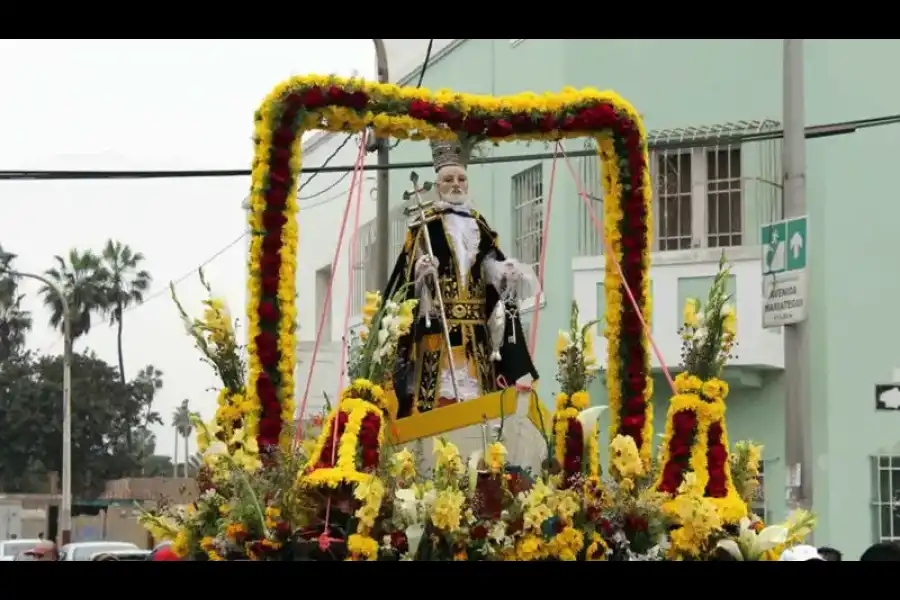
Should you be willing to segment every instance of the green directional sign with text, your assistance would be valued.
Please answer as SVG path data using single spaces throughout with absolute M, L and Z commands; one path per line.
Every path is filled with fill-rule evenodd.
M 803 270 L 807 267 L 808 237 L 807 217 L 803 216 L 775 222 L 761 226 L 760 238 L 762 249 L 762 273 L 769 275 Z
M 805 269 L 807 265 L 807 222 L 806 217 L 802 217 L 787 220 L 787 235 L 786 239 L 788 250 L 787 271 L 793 271 Z

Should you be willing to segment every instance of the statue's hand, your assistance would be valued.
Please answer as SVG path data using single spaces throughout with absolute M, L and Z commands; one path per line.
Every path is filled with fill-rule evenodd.
M 417 259 L 414 267 L 416 274 L 424 273 L 426 271 L 437 270 L 438 266 L 437 260 L 433 258 L 429 255 L 423 255 Z

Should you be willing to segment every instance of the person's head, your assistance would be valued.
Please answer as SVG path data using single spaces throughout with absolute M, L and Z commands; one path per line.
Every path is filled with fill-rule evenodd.
M 785 549 L 779 557 L 779 561 L 827 561 L 818 551 L 815 547 L 807 545 L 798 545 L 793 547 Z
M 818 548 L 819 555 L 823 557 L 827 561 L 834 562 L 838 562 L 842 561 L 842 553 L 836 549 L 827 546 L 823 546 Z
M 881 542 L 870 547 L 860 556 L 860 561 L 900 561 L 900 544 L 893 542 Z
M 432 150 L 434 166 L 436 173 L 436 186 L 438 195 L 440 199 L 451 204 L 459 205 L 469 203 L 469 188 L 466 167 L 466 151 L 459 142 L 449 142 L 441 141 L 432 143 Z

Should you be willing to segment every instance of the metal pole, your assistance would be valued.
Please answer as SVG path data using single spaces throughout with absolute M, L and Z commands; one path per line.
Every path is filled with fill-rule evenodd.
M 62 306 L 63 318 L 64 347 L 63 362 L 63 394 L 62 398 L 63 408 L 62 453 L 62 493 L 60 513 L 61 532 L 60 537 L 60 546 L 70 543 L 71 537 L 72 496 L 71 449 L 72 444 L 71 433 L 71 380 L 72 346 L 71 312 L 66 296 L 58 286 L 49 280 L 39 275 L 9 270 L 5 271 L 13 276 L 32 279 L 43 283 L 59 297 Z
M 388 139 L 377 139 L 377 162 L 379 169 L 377 175 L 376 217 L 376 259 L 375 286 L 380 289 L 387 285 L 389 272 L 390 230 L 389 207 L 389 172 L 387 168 L 390 162 Z M 379 83 L 389 83 L 389 76 L 387 55 L 383 39 L 373 39 L 376 53 L 377 69 L 377 75 Z
M 784 326 L 785 372 L 786 389 L 785 406 L 785 449 L 787 473 L 787 499 L 789 509 L 810 508 L 813 500 L 813 474 L 811 458 L 811 431 L 809 381 L 808 325 L 806 321 Z M 803 39 L 785 39 L 783 62 L 783 103 L 784 138 L 783 151 L 784 179 L 783 213 L 785 218 L 806 215 L 805 115 Z

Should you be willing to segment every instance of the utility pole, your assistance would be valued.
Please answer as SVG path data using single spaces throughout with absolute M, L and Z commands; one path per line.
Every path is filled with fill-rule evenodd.
M 14 277 L 21 277 L 36 280 L 44 284 L 58 296 L 62 305 L 64 333 L 63 375 L 62 403 L 63 407 L 62 456 L 62 488 L 60 514 L 61 533 L 60 538 L 60 545 L 71 543 L 72 490 L 71 453 L 72 446 L 71 431 L 72 427 L 71 410 L 71 381 L 72 347 L 73 346 L 70 309 L 66 296 L 58 286 L 49 280 L 39 275 L 9 270 L 4 271 Z
M 376 139 L 377 147 L 377 163 L 379 167 L 377 175 L 376 217 L 376 263 L 375 282 L 376 288 L 382 288 L 387 285 L 389 273 L 390 229 L 389 208 L 389 170 L 386 168 L 390 162 L 388 139 Z M 387 54 L 383 39 L 373 39 L 376 53 L 377 69 L 377 75 L 379 83 L 389 83 L 389 76 Z
M 788 509 L 811 508 L 813 499 L 813 471 L 811 457 L 811 409 L 810 405 L 808 323 L 804 321 L 784 326 L 785 374 L 785 448 L 787 475 Z M 783 155 L 784 180 L 783 195 L 783 210 L 785 218 L 804 216 L 806 212 L 805 115 L 803 39 L 785 39 L 783 55 L 783 126 L 784 132 Z

